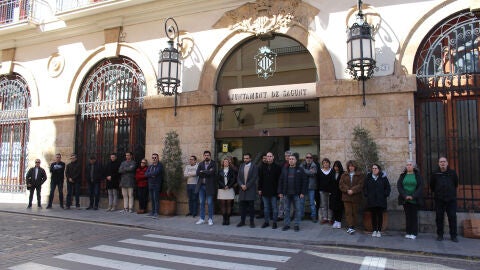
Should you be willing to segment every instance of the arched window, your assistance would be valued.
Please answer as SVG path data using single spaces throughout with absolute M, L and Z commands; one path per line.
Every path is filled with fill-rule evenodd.
M 76 148 L 83 167 L 90 156 L 94 156 L 104 164 L 109 160 L 110 153 L 116 152 L 120 160 L 124 159 L 125 152 L 132 151 L 136 160 L 143 158 L 145 153 L 145 112 L 142 105 L 146 90 L 145 79 L 139 67 L 131 60 L 124 57 L 105 59 L 93 68 L 83 82 L 78 103 L 78 113 L 76 139 Z
M 0 192 L 23 192 L 25 187 L 24 182 L 24 178 L 27 159 L 27 149 L 29 130 L 28 109 L 31 105 L 30 91 L 25 80 L 19 74 L 11 74 L 13 75 L 0 76 Z
M 461 210 L 480 209 L 480 144 L 480 57 L 480 19 L 469 11 L 463 11 L 448 18 L 438 24 L 422 42 L 417 53 L 415 61 L 415 67 L 417 79 L 416 107 L 417 139 L 417 161 L 425 178 L 429 180 L 430 173 L 438 167 L 438 157 L 446 156 L 450 166 L 457 170 L 460 179 L 458 197 L 458 205 Z M 427 188 L 427 196 L 431 199 L 431 193 Z M 431 206 L 431 202 L 426 206 Z

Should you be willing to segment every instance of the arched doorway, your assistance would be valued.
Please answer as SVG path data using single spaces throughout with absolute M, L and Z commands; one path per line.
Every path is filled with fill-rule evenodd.
M 223 155 L 230 155 L 241 160 L 242 153 L 250 152 L 254 161 L 261 159 L 261 153 L 269 151 L 275 153 L 277 162 L 284 159 L 284 150 L 291 150 L 299 153 L 301 157 L 308 152 L 315 154 L 319 152 L 319 104 L 316 92 L 317 70 L 313 59 L 308 51 L 302 44 L 288 36 L 277 34 L 273 34 L 270 38 L 264 39 L 253 37 L 239 44 L 224 60 L 217 80 L 218 102 L 215 133 L 217 154 L 221 159 Z M 276 56 L 276 68 L 272 76 L 267 77 L 257 74 L 259 53 L 263 47 L 268 47 Z
M 13 193 L 25 191 L 24 178 L 27 162 L 27 149 L 29 133 L 29 128 L 28 109 L 31 105 L 31 98 L 29 89 L 27 84 L 23 77 L 15 73 L 10 75 L 0 76 L 0 192 L 6 192 Z
M 117 153 L 120 160 L 124 159 L 125 152 L 129 151 L 133 152 L 136 159 L 143 158 L 145 154 L 145 112 L 143 108 L 143 99 L 146 94 L 146 86 L 143 74 L 137 65 L 131 59 L 123 57 L 102 60 L 90 71 L 82 84 L 78 104 L 78 113 L 76 137 L 76 149 L 83 166 L 90 156 L 95 156 L 104 164 L 108 161 L 110 153 Z M 82 192 L 87 187 L 82 186 Z M 105 190 L 102 186 L 101 191 Z
M 480 143 L 480 19 L 467 10 L 453 15 L 436 25 L 420 45 L 415 61 L 415 67 L 417 79 L 417 92 L 415 96 L 417 152 L 417 161 L 427 183 L 431 172 L 437 168 L 439 157 L 446 156 L 450 166 L 457 170 L 460 180 L 458 192 L 458 208 L 464 210 L 480 209 Z M 426 207 L 431 207 L 431 192 L 427 189 L 427 196 L 430 200 Z

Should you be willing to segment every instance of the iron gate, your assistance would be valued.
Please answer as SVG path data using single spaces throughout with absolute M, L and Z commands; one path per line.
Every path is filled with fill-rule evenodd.
M 121 161 L 126 151 L 131 151 L 137 159 L 143 158 L 145 153 L 145 112 L 142 105 L 146 90 L 145 79 L 139 67 L 130 59 L 122 57 L 121 58 L 107 59 L 98 64 L 89 74 L 84 81 L 79 99 L 79 112 L 77 122 L 77 143 L 76 147 L 83 170 L 90 156 L 94 156 L 105 165 L 108 161 L 111 153 L 116 153 Z M 81 191 L 84 195 L 87 187 L 84 180 Z M 102 183 L 101 188 L 102 195 L 105 195 L 105 183 Z
M 19 74 L 11 74 L 13 75 L 0 76 L 0 170 L 0 192 L 6 192 L 13 193 L 25 191 L 24 176 L 26 171 L 27 159 L 27 149 L 29 130 L 28 109 L 31 105 L 30 91 L 25 80 Z
M 459 210 L 467 211 L 480 208 L 480 142 L 479 138 L 480 114 L 480 19 L 468 10 L 454 15 L 435 27 L 422 43 L 416 57 L 417 92 L 416 97 L 416 114 L 417 161 L 427 184 L 431 173 L 438 167 L 438 158 L 446 155 L 450 167 L 456 170 L 459 176 L 458 203 Z M 427 199 L 427 208 L 431 210 L 433 205 L 431 192 L 427 187 L 426 191 Z

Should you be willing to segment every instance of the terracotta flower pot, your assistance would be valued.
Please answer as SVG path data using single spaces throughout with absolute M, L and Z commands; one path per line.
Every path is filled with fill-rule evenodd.
M 174 200 L 160 200 L 159 210 L 159 214 L 161 215 L 168 216 L 172 216 L 176 215 L 176 201 Z

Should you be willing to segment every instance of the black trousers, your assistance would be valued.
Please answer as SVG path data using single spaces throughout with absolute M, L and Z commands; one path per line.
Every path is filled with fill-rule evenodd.
M 450 236 L 455 238 L 457 235 L 457 220 L 456 213 L 457 207 L 456 200 L 445 201 L 439 200 L 435 200 L 436 220 L 437 231 L 437 235 L 442 236 L 444 232 L 444 214 L 446 211 L 448 220 Z
M 63 193 L 63 178 L 61 181 L 57 181 L 51 180 L 50 189 L 50 193 L 49 197 L 48 206 L 51 206 L 53 201 L 54 197 L 55 188 L 58 187 L 59 199 L 60 204 L 63 208 L 63 202 L 64 198 Z
M 29 197 L 29 201 L 28 206 L 31 206 L 32 204 L 33 195 L 34 191 L 36 191 L 37 199 L 37 205 L 40 206 L 41 206 L 41 186 L 37 186 L 37 187 L 32 186 L 29 191 L 30 191 Z
M 403 205 L 404 209 L 406 222 L 406 234 L 409 235 L 413 235 L 417 236 L 418 234 L 418 208 L 419 208 L 417 204 L 406 203 Z
M 246 201 L 240 201 L 240 205 L 241 221 L 245 223 L 247 212 L 248 211 L 250 219 L 250 222 L 253 223 L 254 221 L 254 217 L 255 213 L 254 208 L 254 202 L 253 200 L 250 200 Z
M 381 207 L 373 207 L 369 208 L 369 209 L 371 213 L 372 229 L 374 231 L 380 231 L 382 230 L 383 222 L 383 213 L 384 209 Z

